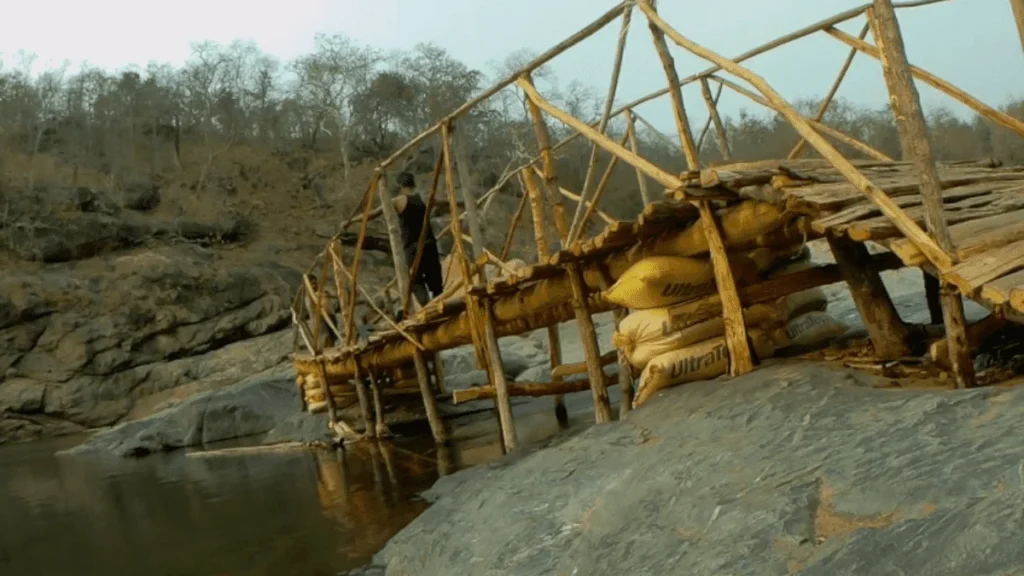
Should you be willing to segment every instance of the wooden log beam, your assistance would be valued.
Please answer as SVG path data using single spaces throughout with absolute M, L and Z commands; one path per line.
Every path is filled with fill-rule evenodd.
M 884 360 L 896 360 L 910 355 L 909 338 L 909 330 L 898 314 L 877 270 L 871 268 L 872 260 L 865 245 L 840 236 L 828 236 L 827 240 L 844 279 L 849 287 L 853 299 L 866 327 L 877 357 Z
M 610 153 L 619 157 L 625 162 L 641 170 L 643 173 L 667 188 L 674 189 L 680 189 L 684 187 L 684 183 L 677 177 L 663 170 L 644 158 L 619 145 L 612 140 L 545 100 L 536 90 L 531 83 L 524 79 L 520 79 L 518 85 L 526 94 L 529 101 L 534 103 L 537 107 L 565 124 L 579 131 L 586 137 L 597 144 Z
M 551 204 L 554 216 L 554 221 L 563 249 L 570 228 L 566 222 L 564 205 L 561 201 L 558 191 L 558 182 L 549 130 L 541 112 L 541 108 L 536 100 L 528 97 L 526 102 L 533 126 L 541 157 L 543 168 L 543 177 L 549 203 Z M 527 88 L 536 94 L 532 79 L 529 75 L 524 75 L 516 82 L 525 92 Z
M 928 234 L 907 217 L 903 210 L 854 167 L 852 163 L 822 137 L 785 99 L 757 74 L 685 38 L 660 18 L 651 8 L 648 0 L 639 0 L 639 6 L 674 42 L 693 53 L 720 66 L 725 70 L 749 82 L 789 121 L 796 131 L 800 134 L 852 184 L 880 208 L 885 215 L 898 225 L 905 236 L 914 240 L 939 270 L 944 271 L 953 266 L 950 256 L 938 247 Z
M 960 88 L 935 75 L 916 66 L 909 65 L 909 74 L 967 106 L 983 117 L 1024 137 L 1024 122 L 998 110 L 984 103 Z M 878 60 L 882 57 L 879 48 L 835 28 L 830 28 L 825 31 L 835 38 Z M 875 36 L 875 43 L 879 42 Z
M 821 103 L 813 119 L 815 122 L 821 122 L 846 76 L 858 52 L 856 48 L 851 47 L 840 71 L 829 91 Z M 798 157 L 800 153 L 806 145 L 806 141 L 802 137 L 786 157 L 789 159 L 794 159 Z M 858 39 L 863 40 L 867 35 L 870 30 L 870 24 L 866 22 L 858 36 Z
M 600 358 L 600 351 L 590 309 L 587 303 L 587 295 L 579 264 L 569 264 L 567 270 L 573 293 L 573 299 L 572 303 L 580 333 L 580 338 L 584 349 L 590 384 L 593 395 L 595 415 L 595 422 L 600 423 L 612 422 L 612 417 L 605 376 Z
M 549 255 L 546 232 L 544 213 L 541 193 L 531 170 L 524 170 L 521 175 L 524 192 L 530 199 L 531 210 L 537 254 L 539 262 L 547 262 Z M 547 327 L 549 355 L 549 362 L 552 372 L 552 378 L 558 383 L 562 378 L 555 373 L 562 361 L 560 334 L 557 324 Z M 568 427 L 568 414 L 563 395 L 555 394 L 554 405 L 557 423 L 563 428 Z
M 602 135 L 606 132 L 618 86 L 624 52 L 631 20 L 633 5 L 628 3 L 623 10 L 623 15 L 616 50 L 612 73 L 603 111 L 597 129 Z M 581 198 L 589 198 L 591 180 L 597 165 L 598 157 L 598 148 L 597 144 L 592 144 L 587 170 L 581 192 Z M 573 230 L 581 226 L 580 222 L 582 207 L 582 203 L 577 206 L 570 227 L 570 238 Z
M 711 92 L 708 80 L 707 78 L 700 78 L 700 84 L 703 98 L 709 113 L 709 118 L 714 124 L 719 151 L 724 161 L 731 161 L 731 155 L 726 131 L 718 111 L 716 102 Z M 719 88 L 723 87 L 720 83 Z
M 570 375 L 588 373 L 588 365 L 586 361 L 581 363 L 567 364 L 561 365 L 550 371 L 553 379 L 557 377 L 562 378 Z M 614 362 L 617 360 L 617 351 L 611 351 L 600 356 L 601 365 L 605 366 Z
M 590 382 L 586 380 L 576 379 L 577 380 L 530 383 L 520 383 L 510 384 L 508 390 L 509 394 L 514 397 L 536 397 L 562 395 L 590 389 Z M 497 390 L 492 386 L 480 386 L 453 391 L 452 396 L 453 405 L 471 401 L 494 398 Z M 615 377 L 609 379 L 610 384 L 614 384 Z
M 911 68 L 906 56 L 902 36 L 891 0 L 874 0 L 873 6 L 867 13 L 877 48 L 898 129 L 905 160 L 911 160 L 921 184 L 920 193 L 923 199 L 928 230 L 935 237 L 941 250 L 948 255 L 955 252 L 943 212 L 942 186 L 932 157 L 918 92 L 913 80 Z M 961 296 L 952 285 L 943 283 L 940 292 L 953 375 L 959 388 L 974 387 L 976 381 L 966 334 L 966 323 Z M 933 260 L 943 277 L 950 267 L 941 267 Z

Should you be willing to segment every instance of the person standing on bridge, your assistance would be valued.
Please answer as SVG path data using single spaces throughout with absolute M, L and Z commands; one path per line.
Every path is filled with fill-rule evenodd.
M 396 179 L 400 188 L 398 195 L 392 201 L 394 208 L 398 215 L 405 256 L 408 266 L 413 267 L 419 239 L 424 227 L 427 206 L 416 190 L 415 176 L 408 172 L 401 172 Z M 437 243 L 430 221 L 426 219 L 426 237 L 418 268 L 410 270 L 410 280 L 413 294 L 423 304 L 440 295 L 443 290 L 443 275 Z M 382 208 L 377 208 L 370 213 L 370 220 L 374 219 L 382 215 Z

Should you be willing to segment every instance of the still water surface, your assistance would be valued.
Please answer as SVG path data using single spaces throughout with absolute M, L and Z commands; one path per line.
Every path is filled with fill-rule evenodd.
M 415 518 L 428 504 L 417 496 L 442 474 L 498 455 L 491 446 L 471 455 L 455 449 L 438 455 L 432 443 L 414 439 L 387 445 L 363 443 L 338 452 L 295 450 L 213 457 L 177 453 L 138 460 L 57 457 L 52 454 L 81 440 L 67 440 L 0 447 L 0 576 L 225 575 L 330 575 L 365 564 L 390 537 Z

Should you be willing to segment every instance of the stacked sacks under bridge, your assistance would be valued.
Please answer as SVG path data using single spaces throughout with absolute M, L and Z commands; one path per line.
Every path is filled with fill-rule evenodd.
M 702 226 L 696 222 L 636 248 L 642 254 L 602 295 L 608 302 L 631 311 L 618 325 L 612 342 L 639 376 L 633 407 L 645 404 L 657 391 L 679 384 L 718 377 L 729 371 L 729 355 L 726 343 L 724 318 L 719 314 L 709 319 L 693 313 L 693 303 L 715 291 L 715 276 Z M 812 267 L 806 240 L 793 234 L 803 224 L 775 205 L 748 200 L 721 209 L 718 214 L 722 237 L 728 251 L 730 266 L 737 288 Z M 845 333 L 849 327 L 827 314 L 827 297 L 820 287 L 780 295 L 775 300 L 744 307 L 743 314 L 752 352 L 763 361 L 784 349 L 820 346 Z

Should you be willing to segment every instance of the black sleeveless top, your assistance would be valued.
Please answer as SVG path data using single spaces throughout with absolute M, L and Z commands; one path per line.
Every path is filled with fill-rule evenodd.
M 422 230 L 424 218 L 427 208 L 425 203 L 417 192 L 407 195 L 406 205 L 403 211 L 399 214 L 399 218 L 402 235 L 405 250 L 415 250 Z M 430 223 L 428 220 L 426 240 L 427 243 L 436 242 Z

